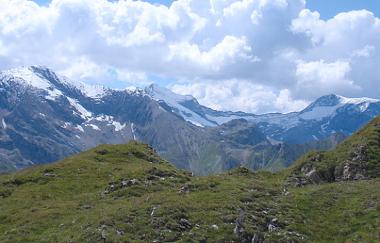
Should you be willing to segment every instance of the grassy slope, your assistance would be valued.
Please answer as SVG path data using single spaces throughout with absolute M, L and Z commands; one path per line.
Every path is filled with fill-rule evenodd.
M 320 176 L 327 180 L 333 180 L 332 175 L 334 171 L 337 167 L 342 167 L 348 161 L 354 161 L 353 158 L 356 157 L 360 147 L 365 148 L 361 153 L 365 160 L 366 168 L 369 178 L 373 178 L 380 177 L 380 117 L 373 120 L 359 131 L 355 134 L 347 139 L 334 150 L 325 152 L 312 152 L 307 154 L 295 163 L 292 167 L 288 169 L 288 172 L 295 172 L 299 174 L 302 167 L 309 165 L 315 167 Z M 361 161 L 357 161 L 356 164 L 362 163 Z M 319 158 L 316 161 L 315 158 Z
M 55 164 L 35 167 L 12 174 L 0 176 L 0 242 L 93 242 L 102 241 L 102 233 L 109 242 L 122 242 L 177 241 L 181 239 L 186 242 L 198 242 L 202 240 L 209 242 L 237 242 L 250 241 L 253 236 L 275 242 L 287 240 L 321 242 L 379 241 L 380 215 L 380 179 L 357 182 L 347 182 L 308 186 L 301 188 L 289 188 L 289 193 L 284 193 L 284 189 L 286 173 L 272 174 L 267 172 L 253 173 L 242 168 L 220 175 L 205 177 L 191 177 L 185 172 L 177 170 L 165 161 L 160 160 L 148 146 L 135 143 L 125 145 L 111 146 L 102 146 Z M 121 180 L 138 179 L 140 183 L 120 189 Z M 268 225 L 274 218 L 278 219 L 276 231 L 268 232 Z M 242 229 L 240 235 L 233 232 L 240 214 Z M 115 190 L 109 193 L 104 193 L 111 183 L 115 185 Z M 186 219 L 191 225 L 182 224 Z M 181 188 L 189 192 L 179 193 Z
M 294 226 L 301 232 L 312 237 L 309 238 L 314 242 L 379 242 L 380 238 L 380 233 L 378 229 L 380 228 L 380 179 L 375 179 L 367 181 L 331 183 L 315 186 L 309 186 L 302 188 L 293 188 L 291 191 L 292 196 L 287 199 L 292 205 L 293 215 L 302 215 L 303 220 L 298 220 Z

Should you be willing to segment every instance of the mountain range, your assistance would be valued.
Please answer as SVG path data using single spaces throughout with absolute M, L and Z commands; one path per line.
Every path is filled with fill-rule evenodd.
M 49 163 L 102 144 L 121 144 L 133 140 L 141 141 L 149 144 L 163 157 L 179 168 L 188 170 L 199 175 L 204 175 L 228 170 L 243 165 L 254 170 L 262 169 L 277 170 L 288 166 L 308 150 L 331 149 L 380 113 L 380 100 L 367 98 L 347 98 L 336 95 L 329 95 L 319 98 L 302 111 L 285 114 L 275 113 L 260 115 L 241 112 L 231 112 L 217 111 L 201 105 L 194 97 L 179 95 L 156 85 L 151 85 L 143 89 L 132 89 L 118 90 L 97 86 L 93 86 L 71 80 L 55 73 L 46 67 L 34 66 L 0 72 L 0 171 L 10 171 L 41 163 Z

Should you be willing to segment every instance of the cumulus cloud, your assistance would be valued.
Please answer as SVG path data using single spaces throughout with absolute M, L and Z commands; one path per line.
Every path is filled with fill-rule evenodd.
M 323 61 L 314 61 L 310 62 L 300 62 L 297 66 L 296 72 L 297 82 L 297 86 L 298 92 L 302 92 L 306 96 L 313 96 L 316 90 L 320 93 L 327 93 L 333 90 L 339 93 L 354 93 L 360 91 L 361 87 L 356 85 L 355 85 L 353 81 L 348 79 L 348 75 L 351 70 L 350 63 L 346 61 L 338 61 L 330 63 L 327 63 Z
M 380 93 L 371 88 L 380 83 L 380 69 L 378 68 L 380 63 L 380 19 L 376 17 L 370 12 L 366 10 L 354 11 L 338 14 L 334 18 L 327 20 L 321 20 L 318 12 L 312 12 L 307 9 L 303 9 L 300 13 L 298 18 L 293 20 L 291 28 L 294 33 L 303 34 L 309 39 L 309 47 L 304 50 L 299 56 L 296 71 L 298 90 L 300 90 L 297 95 L 302 96 L 301 92 L 304 92 L 302 85 L 306 84 L 306 96 L 310 90 L 314 86 L 314 93 L 317 95 L 328 92 L 333 93 L 337 92 L 344 95 L 353 96 L 366 96 L 379 97 Z
M 231 65 L 238 63 L 246 63 L 244 62 L 252 63 L 260 60 L 258 58 L 251 55 L 252 50 L 245 37 L 239 38 L 232 36 L 226 36 L 222 41 L 207 51 L 201 51 L 198 45 L 187 43 L 180 43 L 169 45 L 169 55 L 167 61 L 172 62 L 179 68 L 186 66 L 186 72 L 188 77 L 192 74 L 197 74 L 210 72 L 214 72 L 220 74 Z
M 174 92 L 185 95 L 191 94 L 196 97 L 200 103 L 217 110 L 243 110 L 255 113 L 275 112 L 279 110 L 283 112 L 288 112 L 301 109 L 307 107 L 307 102 L 300 100 L 294 100 L 289 90 L 285 89 L 281 90 L 273 90 L 273 88 L 255 84 L 247 80 L 239 80 L 234 79 L 230 80 L 219 81 L 218 83 L 208 82 L 197 82 L 174 84 L 171 88 Z
M 175 91 L 192 94 L 205 104 L 217 108 L 256 112 L 297 110 L 319 96 L 330 93 L 352 96 L 363 96 L 380 97 L 380 91 L 373 88 L 380 80 L 380 20 L 370 12 L 365 10 L 341 13 L 331 19 L 321 20 L 319 13 L 308 10 L 304 0 L 176 0 L 169 7 L 131 0 L 112 1 L 102 0 L 54 0 L 46 7 L 38 6 L 35 2 L 24 0 L 0 0 L 0 69 L 26 65 L 46 65 L 69 77 L 104 84 L 123 81 L 140 87 L 149 82 L 147 77 L 154 75 L 182 81 L 171 85 Z

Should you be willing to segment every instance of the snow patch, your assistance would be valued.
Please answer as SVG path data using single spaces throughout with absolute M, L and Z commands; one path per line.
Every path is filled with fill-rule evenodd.
M 307 120 L 320 120 L 326 117 L 327 117 L 331 116 L 335 114 L 337 109 L 342 106 L 341 103 L 340 105 L 334 106 L 327 106 L 315 107 L 310 111 L 303 113 L 300 116 L 300 118 Z
M 358 98 L 349 98 L 341 96 L 337 96 L 339 97 L 342 104 L 357 104 L 355 105 L 366 103 L 375 103 L 380 102 L 380 100 L 379 99 L 375 99 L 366 97 Z
M 66 129 L 67 128 L 73 125 L 69 122 L 65 122 L 62 127 Z
M 92 128 L 94 130 L 100 131 L 101 129 L 97 126 L 93 124 L 87 124 L 84 126 L 88 127 L 87 126 Z
M 114 126 L 116 132 L 123 130 L 126 126 L 126 124 L 121 124 L 120 122 L 116 121 L 115 121 L 113 116 L 106 115 L 102 115 L 94 118 L 93 119 L 101 122 L 105 122 L 109 123 L 106 125 L 110 126 Z
M 133 140 L 136 140 L 135 131 L 134 127 L 134 123 L 131 123 L 131 131 L 133 136 Z
M 2 125 L 3 129 L 6 129 L 7 128 L 7 124 L 5 122 L 4 117 L 2 120 Z
M 371 103 L 364 103 L 359 106 L 359 110 L 362 112 L 365 112 L 368 108 L 370 104 Z
M 126 126 L 126 124 L 122 124 L 116 121 L 113 121 L 112 124 L 115 128 L 116 133 L 117 132 L 123 130 Z
M 229 122 L 233 120 L 240 119 L 252 120 L 253 118 L 253 116 L 239 116 L 235 115 L 225 116 L 214 116 L 206 114 L 206 118 L 209 120 L 216 122 L 219 125 Z
M 90 119 L 93 120 L 95 120 L 101 122 L 106 122 L 107 124 L 107 125 L 111 126 L 109 125 L 113 125 L 114 118 L 113 116 L 105 115 L 102 115 L 98 116 L 94 118 Z
M 49 89 L 47 90 L 48 94 L 48 95 L 44 97 L 47 99 L 52 100 L 56 100 L 56 98 L 63 95 L 62 92 L 54 88 L 53 89 Z
M 92 113 L 87 110 L 81 105 L 80 105 L 78 101 L 69 97 L 66 98 L 69 100 L 71 106 L 75 108 L 78 113 L 79 111 L 79 115 L 84 119 L 86 119 L 92 117 Z
M 82 126 L 78 125 L 77 124 L 76 129 L 82 132 L 83 134 L 84 132 L 84 130 Z
M 194 125 L 198 126 L 199 127 L 204 127 L 204 125 L 201 125 L 203 124 L 196 122 L 198 121 L 194 121 L 188 120 L 190 122 Z

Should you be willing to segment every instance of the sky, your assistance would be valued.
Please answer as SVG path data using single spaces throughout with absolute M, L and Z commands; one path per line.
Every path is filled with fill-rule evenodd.
M 366 9 L 372 11 L 376 16 L 380 16 L 380 6 L 378 0 L 308 0 L 306 4 L 307 8 L 317 11 L 321 14 L 321 18 L 326 19 L 334 17 L 337 14 L 341 12 L 346 12 L 348 11 Z M 155 4 L 163 4 L 169 7 L 174 0 L 148 0 L 148 2 Z M 48 5 L 52 0 L 33 0 L 40 5 Z
M 376 89 L 380 83 L 380 0 L 191 0 L 158 0 L 152 1 L 62 0 L 47 1 L 43 0 L 30 1 L 24 0 L 0 0 L 0 70 L 23 66 L 44 65 L 69 78 L 90 83 L 120 88 L 131 86 L 143 87 L 153 82 L 182 94 L 191 94 L 202 104 L 218 110 L 237 110 L 256 113 L 297 111 L 301 109 L 320 96 L 333 93 L 349 97 L 365 97 L 380 98 L 380 89 Z

